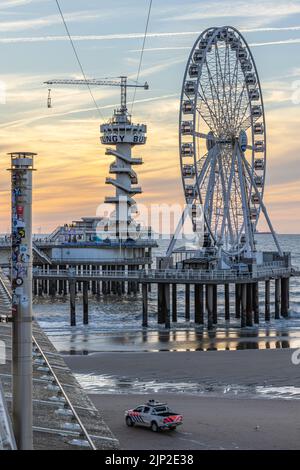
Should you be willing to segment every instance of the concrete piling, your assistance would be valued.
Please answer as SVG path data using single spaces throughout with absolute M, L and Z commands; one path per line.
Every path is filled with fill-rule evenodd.
M 203 298 L 203 285 L 197 284 L 195 284 L 194 288 L 194 292 L 195 298 L 194 296 L 195 312 L 195 323 L 198 324 L 202 325 L 204 322 Z
M 170 284 L 164 284 L 163 287 L 163 305 L 165 321 L 165 326 L 166 328 L 170 328 L 171 324 L 170 319 Z
M 225 284 L 224 287 L 225 305 L 225 319 L 226 321 L 230 321 L 230 297 L 229 284 Z
M 177 322 L 177 284 L 173 283 L 175 284 L 172 284 L 172 322 L 175 323 Z
M 253 326 L 253 309 L 252 294 L 253 288 L 251 283 L 248 283 L 246 286 L 246 326 L 250 327 Z
M 144 327 L 148 327 L 148 285 L 145 283 L 143 283 L 142 286 L 142 297 L 143 307 L 142 322 L 142 326 Z
M 288 317 L 289 305 L 289 278 L 282 278 L 281 281 L 281 314 L 284 318 Z
M 217 284 L 214 284 L 213 287 L 213 323 L 216 325 L 218 322 L 218 306 L 217 297 L 218 291 Z
M 247 320 L 247 284 L 243 284 L 245 283 L 241 284 L 241 326 L 242 328 L 246 326 Z
M 240 319 L 241 315 L 241 284 L 236 284 L 235 287 L 235 317 L 238 319 Z
M 275 319 L 280 319 L 280 305 L 281 291 L 280 286 L 281 288 L 280 279 L 275 279 Z
M 83 324 L 86 325 L 89 323 L 89 317 L 88 300 L 88 289 L 89 285 L 87 281 L 84 281 L 83 284 Z
M 207 285 L 206 286 L 206 297 L 207 301 L 208 321 L 208 327 L 207 325 L 208 330 L 212 330 L 214 325 L 213 320 L 213 309 L 214 305 L 213 298 L 214 292 L 213 285 L 209 284 Z
M 270 280 L 266 280 L 268 281 L 265 281 L 265 321 L 269 322 L 270 320 Z
M 158 285 L 157 283 L 157 294 L 158 300 L 157 298 L 158 314 L 158 324 L 163 324 L 165 321 L 163 307 L 163 285 L 159 283 Z
M 70 299 L 70 325 L 72 326 L 76 326 L 76 305 L 75 301 L 76 293 L 76 284 L 75 280 L 71 280 L 70 282 L 69 280 Z
M 187 284 L 185 286 L 185 319 L 186 321 L 190 321 L 190 286 L 191 285 Z

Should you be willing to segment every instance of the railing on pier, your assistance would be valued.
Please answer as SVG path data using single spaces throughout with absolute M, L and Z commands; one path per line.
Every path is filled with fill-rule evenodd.
M 33 241 L 37 247 L 45 248 L 60 247 L 74 248 L 83 247 L 107 248 L 114 247 L 124 246 L 131 247 L 142 247 L 146 245 L 152 247 L 157 247 L 157 240 L 153 239 L 142 239 L 134 241 L 126 240 L 120 242 L 116 240 L 104 241 L 68 241 L 64 240 L 60 241 L 59 240 L 39 239 L 34 239 Z M 2 238 L 0 241 L 0 247 L 8 248 L 12 245 L 10 239 L 6 239 Z
M 126 271 L 116 270 L 112 271 L 106 270 L 97 271 L 89 270 L 85 270 L 78 272 L 73 268 L 58 271 L 49 270 L 47 273 L 40 269 L 34 268 L 33 272 L 33 276 L 37 278 L 59 278 L 57 277 L 77 279 L 78 278 L 87 278 L 91 280 L 111 279 L 135 280 L 142 282 L 152 282 L 169 280 L 170 282 L 191 281 L 222 281 L 227 282 L 231 281 L 236 282 L 246 280 L 256 280 L 274 277 L 287 276 L 291 275 L 291 268 L 279 267 L 275 266 L 262 267 L 252 273 L 248 271 L 218 270 L 204 271 L 206 270 L 187 270 L 169 269 L 163 270 L 153 269 L 131 270 Z
M 110 258 L 106 260 L 105 259 L 97 260 L 93 260 L 85 258 L 80 258 L 76 257 L 68 259 L 64 257 L 63 262 L 61 258 L 57 258 L 53 257 L 52 260 L 52 264 L 58 262 L 66 264 L 71 263 L 93 265 L 97 262 L 101 262 L 101 264 L 106 265 L 115 265 L 119 264 L 126 265 L 133 265 L 152 264 L 152 260 L 150 257 L 132 258 Z

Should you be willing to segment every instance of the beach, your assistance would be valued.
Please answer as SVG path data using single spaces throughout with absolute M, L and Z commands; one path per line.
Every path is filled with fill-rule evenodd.
M 291 360 L 292 349 L 279 349 L 277 350 L 255 350 L 235 351 L 131 353 L 97 353 L 84 356 L 65 356 L 65 360 L 89 394 L 96 407 L 101 411 L 108 425 L 119 440 L 123 449 L 185 449 L 299 449 L 300 425 L 300 366 L 294 366 Z M 184 415 L 184 423 L 177 431 L 156 434 L 144 428 L 127 428 L 124 422 L 124 411 L 143 403 L 151 397 L 168 403 L 173 410 Z

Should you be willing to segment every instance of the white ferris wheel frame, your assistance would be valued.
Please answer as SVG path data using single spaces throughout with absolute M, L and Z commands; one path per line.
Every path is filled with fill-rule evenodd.
M 253 56 L 246 41 L 236 28 L 227 26 L 219 28 L 208 28 L 199 36 L 190 53 L 184 76 L 181 98 L 179 121 L 179 141 L 182 181 L 187 204 L 202 204 L 206 228 L 215 244 L 225 245 L 224 252 L 232 243 L 231 253 L 245 249 L 254 251 L 254 235 L 262 208 L 266 171 L 266 125 L 263 100 L 259 77 Z M 209 129 L 220 134 L 225 126 L 227 134 L 236 129 L 229 129 L 232 118 L 227 111 L 233 110 L 239 120 L 241 109 L 241 102 L 245 96 L 247 101 L 244 105 L 244 113 L 237 126 L 241 131 L 245 128 L 250 133 L 251 141 L 243 152 L 239 142 L 234 143 L 230 166 L 226 175 L 223 168 L 220 147 L 224 144 L 216 139 L 206 155 L 199 155 L 199 139 L 204 139 L 208 142 L 215 138 L 196 127 L 205 121 Z M 235 187 L 237 192 L 239 180 L 240 204 L 241 215 L 234 232 L 231 225 L 229 212 L 233 213 L 230 197 L 233 179 L 235 179 Z M 213 223 L 212 218 L 214 192 L 216 188 L 216 173 L 218 173 L 218 184 L 222 190 L 222 195 L 218 196 L 220 201 L 219 220 Z M 213 48 L 217 63 L 217 73 L 214 77 L 207 59 Z M 210 95 L 210 103 L 206 97 L 203 82 L 203 69 L 206 68 L 209 79 Z M 206 188 L 202 186 L 205 176 L 200 172 L 203 166 L 198 163 L 202 161 L 210 160 Z M 247 159 L 251 169 L 250 176 L 244 167 L 245 150 L 252 155 Z M 237 86 L 234 82 L 240 80 L 243 73 L 244 81 L 241 92 L 237 100 Z M 229 55 L 236 56 L 235 69 L 231 76 Z M 186 94 L 187 84 L 193 82 L 195 85 L 195 94 Z M 219 45 L 225 45 L 225 61 L 221 63 Z M 254 124 L 259 124 L 263 130 L 258 139 L 254 131 Z M 186 122 L 190 123 L 192 131 L 188 134 L 182 133 Z M 182 151 L 184 144 L 189 144 L 190 156 L 184 155 Z M 206 103 L 207 116 L 201 114 L 200 105 Z M 253 77 L 254 85 L 252 86 L 245 80 L 247 74 Z M 246 56 L 248 67 L 243 69 L 242 65 L 242 55 Z M 256 119 L 251 111 L 261 109 L 261 115 Z M 203 58 L 195 63 L 194 59 L 199 50 Z M 229 101 L 235 92 L 234 110 Z M 191 103 L 191 113 L 186 112 L 185 105 Z M 196 81 L 190 73 L 197 68 Z M 240 244 L 243 234 L 247 243 Z M 257 170 L 257 159 L 262 168 Z M 216 226 L 221 228 L 221 233 L 217 233 Z M 254 187 L 253 179 L 260 183 Z M 245 110 L 250 113 L 245 120 Z M 187 177 L 186 169 L 191 171 Z M 230 36 L 231 44 L 226 40 Z M 255 102 L 249 96 L 255 96 Z M 235 41 L 234 49 L 230 48 Z M 194 186 L 194 194 L 190 190 Z M 227 75 L 225 70 L 228 64 Z M 225 227 L 227 233 L 225 238 Z

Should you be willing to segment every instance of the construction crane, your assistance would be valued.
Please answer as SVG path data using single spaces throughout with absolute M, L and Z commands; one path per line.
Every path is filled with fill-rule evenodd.
M 120 76 L 120 81 L 110 80 L 86 79 L 57 79 L 51 80 L 44 82 L 47 86 L 56 85 L 71 85 L 80 86 L 82 85 L 90 87 L 91 86 L 104 86 L 121 87 L 121 106 L 120 111 L 123 113 L 127 113 L 127 88 L 143 88 L 148 91 L 149 87 L 147 81 L 144 85 L 138 84 L 128 84 L 128 76 Z M 52 108 L 51 88 L 49 88 L 48 91 L 47 107 Z

